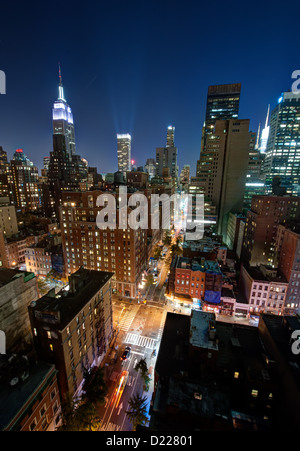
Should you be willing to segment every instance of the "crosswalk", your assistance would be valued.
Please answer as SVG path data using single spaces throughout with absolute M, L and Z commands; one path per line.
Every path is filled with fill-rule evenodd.
M 124 343 L 138 346 L 143 347 L 150 349 L 154 349 L 158 340 L 154 339 L 144 336 L 138 335 L 140 334 L 127 333 L 126 337 L 125 338 Z
M 139 308 L 139 305 L 135 305 L 130 311 L 125 314 L 123 318 L 122 317 L 119 323 L 119 330 L 121 330 L 127 332 L 129 329 L 136 315 Z
M 107 423 L 105 423 L 101 426 L 100 430 L 105 431 L 119 431 L 121 427 L 121 426 L 111 422 Z

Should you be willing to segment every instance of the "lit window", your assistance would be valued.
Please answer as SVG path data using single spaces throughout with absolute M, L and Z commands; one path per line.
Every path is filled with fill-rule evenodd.
M 257 397 L 258 395 L 258 390 L 253 389 L 251 393 L 251 394 L 253 397 Z
M 234 372 L 234 378 L 237 379 L 238 379 L 239 375 L 239 372 Z

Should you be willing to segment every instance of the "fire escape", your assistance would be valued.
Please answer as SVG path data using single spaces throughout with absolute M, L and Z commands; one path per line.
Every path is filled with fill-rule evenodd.
M 97 306 L 97 318 L 95 324 L 96 331 L 95 333 L 96 337 L 97 349 L 97 355 L 99 356 L 103 355 L 106 351 L 105 327 L 104 307 L 103 306 L 103 297 L 100 297 Z

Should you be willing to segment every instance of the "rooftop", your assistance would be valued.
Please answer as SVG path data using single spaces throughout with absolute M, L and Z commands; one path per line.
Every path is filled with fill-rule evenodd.
M 190 332 L 190 344 L 195 347 L 208 348 L 206 349 L 218 350 L 218 346 L 214 338 L 216 330 L 215 325 L 215 317 L 214 313 L 205 312 L 193 310 L 191 317 Z
M 198 257 L 200 258 L 178 257 L 176 267 L 179 269 L 191 269 L 192 271 L 211 272 L 221 274 L 221 270 L 219 265 L 217 261 L 211 260 L 207 260 L 204 258 Z
M 269 282 L 287 283 L 288 283 L 287 279 L 280 273 L 276 270 L 276 277 L 272 277 L 267 275 L 267 272 L 264 274 L 259 267 L 257 267 L 245 266 L 245 268 L 248 273 L 254 281 Z M 266 270 L 273 270 L 274 272 L 274 268 L 269 267 L 271 268 L 266 267 Z
M 16 385 L 12 386 L 3 382 L 1 378 L 0 391 L 0 397 L 1 401 L 0 406 L 0 430 L 4 431 L 14 419 L 23 407 L 25 403 L 31 399 L 34 393 L 42 384 L 46 382 L 49 376 L 53 377 L 54 366 L 41 361 L 29 368 L 29 377 L 23 381 L 19 381 Z M 6 356 L 0 356 L 0 369 L 3 364 L 5 364 Z
M 64 328 L 94 295 L 110 280 L 113 275 L 114 274 L 110 272 L 91 270 L 80 268 L 77 272 L 72 274 L 69 278 L 69 290 L 63 289 L 55 295 L 54 291 L 51 290 L 44 296 L 30 304 L 30 309 L 33 309 L 44 322 L 59 323 L 62 328 Z
M 0 267 L 0 287 L 2 287 L 14 280 L 20 277 L 24 277 L 25 281 L 30 279 L 34 277 L 34 273 L 28 272 L 15 269 L 11 269 L 2 267 L 1 269 Z

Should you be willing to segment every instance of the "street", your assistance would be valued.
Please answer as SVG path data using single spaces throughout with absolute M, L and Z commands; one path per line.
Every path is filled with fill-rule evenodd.
M 166 316 L 166 310 L 159 305 L 155 306 L 114 301 L 113 307 L 114 315 L 114 325 L 117 329 L 117 336 L 113 344 L 113 348 L 105 360 L 104 368 L 106 381 L 109 389 L 105 405 L 99 410 L 99 414 L 102 419 L 102 425 L 101 430 L 113 431 L 117 431 L 121 430 L 126 431 L 131 430 L 132 426 L 128 420 L 125 412 L 128 410 L 128 402 L 132 395 L 138 393 L 142 396 L 147 396 L 149 407 L 152 394 L 153 380 L 148 392 L 144 390 L 144 382 L 140 375 L 134 368 L 141 359 L 145 357 L 150 376 L 153 379 L 153 371 Z M 128 371 L 128 378 L 124 390 L 118 390 L 123 371 Z M 131 346 L 130 356 L 126 362 L 121 361 L 121 357 L 125 346 Z M 117 351 L 116 362 L 111 362 L 110 357 L 115 350 Z M 156 350 L 156 356 L 153 355 L 153 350 Z

